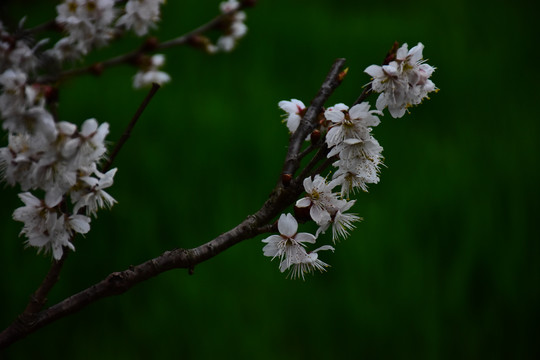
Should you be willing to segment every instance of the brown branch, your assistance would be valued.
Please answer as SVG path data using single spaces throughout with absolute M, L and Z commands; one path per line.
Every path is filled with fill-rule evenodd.
M 318 117 L 326 101 L 341 82 L 342 78 L 339 76 L 346 59 L 340 58 L 335 60 L 323 84 L 307 109 L 303 117 L 297 130 L 292 134 L 289 145 L 288 151 L 283 168 L 282 174 L 293 175 L 299 167 L 300 161 L 299 155 L 303 141 L 315 128 L 318 122 Z
M 111 273 L 105 279 L 78 293 L 40 312 L 20 315 L 10 326 L 0 333 L 0 348 L 4 348 L 34 332 L 48 324 L 77 311 L 102 298 L 122 294 L 141 282 L 149 279 L 169 270 L 180 268 L 186 268 L 192 271 L 194 266 L 215 256 L 241 241 L 252 238 L 262 233 L 275 230 L 275 224 L 271 221 L 289 206 L 294 203 L 303 190 L 302 180 L 294 179 L 286 187 L 279 181 L 268 199 L 256 213 L 249 216 L 233 229 L 198 247 L 191 249 L 179 249 L 168 251 L 157 257 L 123 271 Z M 325 101 L 339 84 L 335 79 L 345 60 L 339 58 L 333 65 L 329 74 L 325 80 L 303 119 L 298 131 L 290 138 L 290 144 L 303 140 L 315 125 L 310 123 L 315 121 Z M 285 161 L 289 161 L 289 153 Z
M 181 268 L 193 269 L 198 264 L 211 258 L 242 241 L 273 229 L 274 225 L 268 223 L 294 201 L 303 190 L 298 186 L 291 186 L 286 189 L 278 186 L 260 210 L 247 218 L 235 228 L 196 248 L 190 249 L 178 249 L 165 252 L 160 256 L 123 271 L 111 273 L 105 279 L 43 311 L 32 314 L 22 314 L 6 329 L 0 335 L 0 348 L 6 347 L 48 324 L 77 311 L 102 298 L 122 294 L 141 282 L 156 276 L 163 272 L 174 269 Z
M 157 91 L 161 87 L 157 83 L 153 83 L 152 87 L 147 95 L 137 110 L 127 127 L 125 131 L 119 140 L 116 144 L 106 164 L 103 166 L 102 171 L 105 172 L 109 170 L 114 160 L 118 153 L 122 148 L 126 141 L 128 140 L 135 125 L 145 109 Z

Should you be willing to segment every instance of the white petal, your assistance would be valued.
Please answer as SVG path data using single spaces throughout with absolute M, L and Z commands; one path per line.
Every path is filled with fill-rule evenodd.
M 81 134 L 85 137 L 87 137 L 97 131 L 98 125 L 96 119 L 92 118 L 87 120 L 82 124 L 81 130 Z
M 314 243 L 316 242 L 316 238 L 313 234 L 307 233 L 299 233 L 295 236 L 295 240 L 299 242 L 303 242 Z
M 305 197 L 301 199 L 300 199 L 296 202 L 296 206 L 299 207 L 306 207 L 310 205 L 311 205 L 311 199 L 309 197 Z
M 39 199 L 29 192 L 26 192 L 18 194 L 19 198 L 28 206 L 34 206 L 39 207 L 41 204 L 41 200 Z
M 385 76 L 381 66 L 375 65 L 370 65 L 363 71 L 372 77 L 374 78 L 383 77 Z
M 324 114 L 324 115 L 326 119 L 335 123 L 339 123 L 343 122 L 345 116 L 343 112 L 339 110 L 326 110 Z
M 56 187 L 55 187 L 47 191 L 45 198 L 45 202 L 48 208 L 52 208 L 59 204 L 61 201 L 63 196 L 63 192 L 60 188 Z
M 369 110 L 370 106 L 368 102 L 363 102 L 363 103 L 353 106 L 349 111 L 350 117 L 353 119 L 359 119 L 366 116 L 366 114 Z
M 296 233 L 298 228 L 298 224 L 296 220 L 293 215 L 289 213 L 290 214 L 282 214 L 278 222 L 278 229 L 281 234 L 287 237 L 292 238 Z
M 86 216 L 82 215 L 72 215 L 69 219 L 69 224 L 70 226 L 74 231 L 78 233 L 85 234 L 90 230 L 90 218 Z

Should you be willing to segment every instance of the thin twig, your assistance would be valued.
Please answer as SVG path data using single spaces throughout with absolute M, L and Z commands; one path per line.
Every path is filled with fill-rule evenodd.
M 29 302 L 26 307 L 22 315 L 24 316 L 38 312 L 42 309 L 47 299 L 46 297 L 52 288 L 58 281 L 60 272 L 63 266 L 64 262 L 70 252 L 64 251 L 62 256 L 59 260 L 55 260 L 52 264 L 47 274 L 42 282 L 36 291 L 32 295 Z
M 126 142 L 128 140 L 135 125 L 145 109 L 157 91 L 160 87 L 160 85 L 156 83 L 152 83 L 152 87 L 147 95 L 137 110 L 127 127 L 125 131 L 119 140 L 116 144 L 108 159 L 107 163 L 103 166 L 102 171 L 105 172 L 109 170 L 115 158 Z

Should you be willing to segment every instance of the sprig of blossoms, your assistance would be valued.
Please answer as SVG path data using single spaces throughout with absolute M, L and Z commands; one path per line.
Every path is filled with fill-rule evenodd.
M 210 53 L 225 52 L 231 52 L 236 46 L 239 40 L 246 35 L 248 29 L 246 23 L 245 25 L 246 16 L 245 12 L 239 10 L 242 4 L 236 0 L 226 0 L 228 1 L 221 2 L 219 7 L 222 14 L 227 14 L 222 23 L 220 29 L 223 34 L 217 39 L 216 44 L 212 44 L 209 40 L 205 43 L 206 51 Z
M 154 28 L 156 23 L 160 20 L 160 7 L 166 0 L 128 0 L 125 6 L 125 13 L 117 20 L 116 25 L 125 27 L 127 29 L 133 29 L 138 36 L 142 36 L 147 34 L 150 28 Z
M 97 208 L 111 206 L 116 201 L 103 190 L 112 185 L 116 168 L 103 175 L 97 169 L 97 164 L 104 158 L 106 151 L 105 138 L 109 131 L 108 123 L 99 124 L 95 119 L 87 119 L 78 130 L 77 125 L 64 121 L 56 122 L 47 108 L 47 86 L 36 84 L 28 84 L 28 75 L 17 68 L 4 71 L 0 76 L 0 115 L 3 121 L 2 128 L 8 131 L 8 146 L 0 148 L 0 179 L 13 186 L 18 184 L 24 192 L 19 195 L 25 206 L 15 210 L 13 218 L 24 223 L 21 234 L 27 237 L 26 244 L 48 252 L 52 252 L 54 259 L 60 259 L 64 248 L 75 249 L 70 240 L 74 233 L 87 233 L 90 227 L 90 218 L 78 213 L 80 209 L 87 208 L 87 215 L 95 214 Z M 41 200 L 29 191 L 38 191 L 44 194 L 45 199 Z M 72 211 L 69 205 L 68 198 L 71 198 Z
M 117 10 L 114 6 L 116 0 L 65 0 L 63 3 L 57 6 L 57 13 L 56 22 L 62 26 L 66 31 L 68 35 L 60 40 L 55 44 L 54 48 L 49 54 L 54 56 L 60 60 L 78 58 L 82 55 L 86 55 L 92 48 L 103 46 L 109 43 L 114 34 L 114 30 L 113 23 L 117 15 Z
M 0 149 L 0 177 L 10 185 L 19 184 L 24 192 L 18 195 L 26 205 L 15 210 L 13 219 L 24 223 L 21 233 L 27 236 L 27 245 L 36 247 L 40 250 L 51 251 L 56 260 L 62 256 L 63 248 L 75 249 L 70 240 L 74 232 L 84 234 L 90 230 L 90 217 L 80 214 L 80 209 L 86 209 L 86 214 L 95 216 L 98 208 L 109 207 L 116 202 L 104 189 L 111 186 L 116 169 L 111 170 L 104 174 L 97 170 L 97 163 L 104 157 L 106 150 L 104 143 L 108 130 L 108 123 L 99 125 L 95 119 L 89 119 L 83 123 L 80 130 L 73 124 L 66 122 L 55 123 L 56 137 L 50 141 L 41 133 L 30 134 L 26 132 L 10 134 L 8 146 Z M 45 193 L 45 200 L 41 200 L 27 190 L 40 190 Z M 71 198 L 71 210 L 68 202 Z
M 311 252 L 306 252 L 304 242 L 314 243 L 331 227 L 333 245 L 340 239 L 345 239 L 355 227 L 355 222 L 362 220 L 358 215 L 348 212 L 357 200 L 349 200 L 350 196 L 360 190 L 367 192 L 367 184 L 379 183 L 379 171 L 383 163 L 382 148 L 372 133 L 373 128 L 380 124 L 379 116 L 383 115 L 382 110 L 387 107 L 393 117 L 402 117 L 408 106 L 419 104 L 436 87 L 429 78 L 435 69 L 422 61 L 423 44 L 419 44 L 408 52 L 406 43 L 396 51 L 395 60 L 384 66 L 371 65 L 365 71 L 374 77 L 371 84 L 374 91 L 382 93 L 377 100 L 377 110 L 371 110 L 369 102 L 363 102 L 350 107 L 343 103 L 339 103 L 319 113 L 317 134 L 324 133 L 324 141 L 327 148 L 327 158 L 336 160 L 331 164 L 337 169 L 330 180 L 318 174 L 304 178 L 303 185 L 306 195 L 295 203 L 295 212 L 302 220 L 308 217 L 319 226 L 315 235 L 304 233 L 296 234 L 298 225 L 292 214 L 281 215 L 278 224 L 279 235 L 273 235 L 263 240 L 267 244 L 263 249 L 264 256 L 279 257 L 281 272 L 291 267 L 291 277 L 295 278 L 316 270 L 323 271 L 328 265 L 318 259 L 317 250 L 335 249 L 329 245 L 324 245 Z M 296 99 L 280 101 L 278 105 L 285 113 L 287 127 L 291 133 L 295 133 L 306 110 L 304 103 Z M 306 140 L 311 139 L 318 142 L 319 136 L 307 136 Z M 296 240 L 297 236 L 305 240 L 301 241 Z
M 405 113 L 407 108 L 411 106 L 420 104 L 424 98 L 426 98 L 428 93 L 437 90 L 433 82 L 429 79 L 436 68 L 425 63 L 422 53 L 424 47 L 423 43 L 419 43 L 408 51 L 408 44 L 403 44 L 397 51 L 395 60 L 386 65 L 381 66 L 372 65 L 363 70 L 373 78 L 371 82 L 372 89 L 380 94 L 376 102 L 377 109 L 381 111 L 387 107 L 393 118 L 401 118 Z

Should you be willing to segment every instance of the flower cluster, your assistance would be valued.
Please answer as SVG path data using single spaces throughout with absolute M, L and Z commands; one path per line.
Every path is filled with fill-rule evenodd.
M 424 47 L 422 43 L 419 43 L 408 51 L 408 44 L 403 44 L 397 51 L 395 60 L 386 65 L 380 66 L 376 65 L 372 65 L 366 68 L 365 72 L 370 75 L 373 79 L 371 83 L 372 89 L 380 94 L 376 102 L 376 106 L 378 110 L 382 110 L 387 107 L 392 117 L 399 118 L 403 116 L 407 108 L 411 106 L 420 104 L 427 94 L 436 90 L 434 83 L 429 79 L 436 68 L 429 65 L 424 62 L 422 53 Z
M 369 102 L 362 102 L 351 107 L 340 103 L 326 109 L 319 115 L 317 132 L 323 134 L 327 152 L 328 159 L 336 159 L 332 164 L 336 169 L 330 180 L 316 173 L 304 179 L 303 184 L 306 195 L 295 203 L 295 214 L 302 219 L 311 219 L 319 227 L 314 235 L 307 233 L 297 233 L 298 224 L 292 214 L 281 215 L 278 224 L 279 235 L 273 235 L 263 240 L 266 244 L 263 249 L 264 255 L 280 259 L 280 271 L 290 270 L 291 277 L 295 278 L 316 270 L 323 271 L 329 265 L 318 259 L 317 252 L 321 250 L 335 250 L 331 245 L 324 245 L 310 252 L 305 249 L 308 244 L 315 244 L 320 235 L 331 228 L 333 245 L 340 239 L 345 239 L 354 227 L 354 223 L 362 219 L 349 211 L 357 200 L 349 200 L 350 196 L 360 190 L 367 192 L 367 185 L 379 183 L 379 169 L 383 163 L 382 148 L 372 134 L 372 129 L 380 123 L 379 116 L 383 115 L 382 110 L 387 107 L 393 117 L 399 117 L 403 115 L 407 106 L 419 104 L 435 86 L 429 78 L 434 68 L 422 62 L 422 44 L 408 51 L 406 44 L 397 50 L 396 60 L 385 66 L 372 65 L 365 70 L 373 76 L 372 87 L 375 92 L 382 92 L 377 101 L 377 110 L 371 110 Z M 303 102 L 296 98 L 289 101 L 281 101 L 277 104 L 285 113 L 287 127 L 292 134 L 298 129 L 300 122 L 307 110 Z M 306 140 L 312 139 L 309 135 Z
M 116 168 L 104 174 L 98 170 L 98 163 L 104 158 L 106 151 L 105 138 L 109 131 L 108 123 L 99 124 L 95 119 L 88 119 L 80 127 L 67 121 L 57 121 L 50 110 L 50 103 L 56 101 L 56 90 L 50 85 L 33 82 L 36 74 L 41 71 L 44 40 L 32 45 L 32 39 L 11 35 L 0 23 L 0 116 L 3 129 L 8 132 L 8 145 L 0 148 L 0 180 L 12 186 L 19 185 L 23 192 L 19 196 L 26 205 L 14 211 L 13 218 L 24 223 L 22 232 L 27 238 L 27 244 L 52 253 L 55 260 L 60 258 L 64 248 L 75 249 L 70 241 L 74 233 L 86 233 L 90 228 L 90 215 L 95 215 L 98 208 L 112 205 L 116 201 L 103 190 L 112 185 Z M 82 1 L 68 1 L 58 7 L 59 15 L 73 30 L 68 37 L 76 35 L 75 25 L 93 21 L 102 25 L 106 20 L 106 12 L 111 11 L 108 1 L 96 2 L 96 8 L 89 6 L 81 7 Z M 70 11 L 87 20 L 75 22 L 74 15 L 67 16 Z M 88 50 L 81 42 L 78 48 L 81 53 Z M 36 192 L 43 195 L 41 200 L 36 196 Z
M 25 206 L 14 211 L 13 218 L 24 223 L 22 232 L 28 239 L 27 244 L 47 251 L 51 249 L 55 260 L 61 257 L 63 247 L 74 248 L 69 241 L 74 232 L 85 233 L 90 229 L 90 215 L 95 215 L 98 208 L 109 207 L 116 202 L 104 189 L 111 186 L 116 169 L 111 170 L 104 174 L 97 169 L 97 164 L 104 157 L 106 150 L 104 143 L 105 137 L 108 133 L 108 123 L 99 125 L 94 118 L 84 121 L 80 129 L 68 122 L 54 123 L 54 137 L 50 133 L 40 132 L 19 131 L 10 133 L 8 146 L 0 149 L 0 176 L 10 185 L 19 184 L 24 193 L 19 195 Z M 45 194 L 44 200 L 40 200 L 27 190 L 40 190 Z
M 57 6 L 57 12 L 56 23 L 64 29 L 66 36 L 62 38 L 50 49 L 43 52 L 44 58 L 51 62 L 56 62 L 59 67 L 64 61 L 78 59 L 87 54 L 93 49 L 109 44 L 112 39 L 124 30 L 133 30 L 137 36 L 145 36 L 150 29 L 155 27 L 160 18 L 160 7 L 166 0 L 128 0 L 123 7 L 118 7 L 120 2 L 113 0 L 66 0 L 61 4 Z M 145 78 L 157 79 L 163 83 L 168 81 L 168 75 L 162 72 L 153 71 Z M 135 86 L 142 86 L 138 81 Z
M 142 36 L 147 34 L 149 29 L 155 27 L 156 22 L 160 20 L 160 5 L 166 1 L 164 0 L 128 0 L 125 6 L 125 14 L 119 18 L 116 24 L 119 26 L 125 26 L 126 29 L 133 29 L 138 36 Z
M 68 35 L 57 42 L 50 54 L 61 60 L 72 58 L 78 58 L 82 55 L 86 55 L 92 48 L 106 45 L 110 41 L 114 34 L 113 23 L 117 15 L 117 11 L 114 0 L 65 0 L 63 3 L 57 6 L 57 12 L 56 23 L 60 25 L 66 30 Z
M 226 52 L 231 52 L 236 46 L 240 38 L 244 37 L 247 32 L 247 27 L 245 23 L 246 17 L 245 12 L 239 10 L 240 8 L 240 3 L 236 0 L 228 0 L 220 3 L 220 9 L 222 13 L 227 15 L 221 25 L 223 34 L 217 39 L 216 45 L 209 42 L 206 45 L 206 49 L 209 53 Z
M 13 218 L 24 223 L 21 234 L 27 236 L 27 244 L 52 253 L 55 259 L 59 259 L 66 248 L 74 250 L 71 237 L 76 233 L 84 234 L 90 230 L 90 216 L 95 216 L 99 208 L 110 207 L 117 201 L 105 191 L 113 184 L 116 169 L 101 173 L 99 165 L 106 155 L 105 138 L 109 131 L 108 123 L 99 124 L 94 118 L 84 121 L 80 127 L 67 121 L 60 121 L 57 111 L 58 89 L 52 83 L 67 62 L 80 59 L 96 48 L 106 45 L 127 31 L 132 31 L 138 36 L 145 36 L 161 18 L 161 6 L 166 0 L 64 0 L 56 7 L 55 28 L 62 31 L 63 37 L 47 48 L 48 39 L 35 40 L 36 31 L 24 29 L 24 18 L 12 33 L 0 22 L 0 122 L 8 134 L 8 145 L 0 148 L 0 180 L 12 186 L 19 185 L 22 192 L 18 195 L 25 205 L 15 210 Z M 220 3 L 223 20 L 220 24 L 223 35 L 213 47 L 214 51 L 231 51 L 246 32 L 245 16 L 238 1 L 230 0 Z M 133 87 L 138 88 L 157 83 L 161 85 L 170 81 L 170 76 L 159 69 L 165 64 L 164 54 L 149 56 L 141 53 L 136 62 L 139 68 L 133 79 Z

